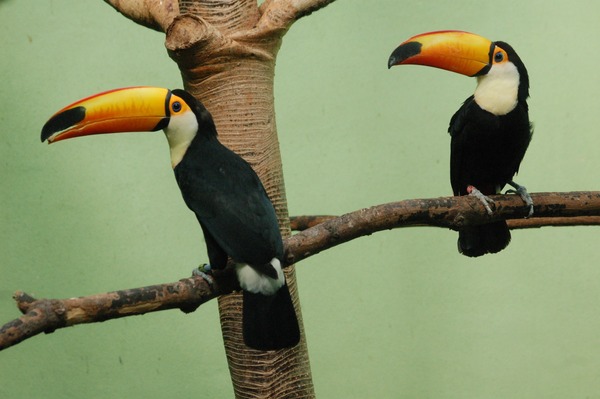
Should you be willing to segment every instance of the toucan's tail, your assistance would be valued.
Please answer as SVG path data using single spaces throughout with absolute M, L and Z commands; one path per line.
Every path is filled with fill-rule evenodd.
M 458 247 L 459 252 L 467 256 L 472 257 L 482 256 L 487 253 L 496 253 L 504 249 L 509 244 L 511 237 L 506 221 L 499 221 L 493 223 L 475 226 L 464 227 L 459 230 Z
M 275 350 L 294 346 L 298 344 L 300 337 L 298 321 L 287 284 L 285 284 L 272 295 L 267 295 L 243 291 L 243 333 L 245 344 L 252 348 L 260 350 Z

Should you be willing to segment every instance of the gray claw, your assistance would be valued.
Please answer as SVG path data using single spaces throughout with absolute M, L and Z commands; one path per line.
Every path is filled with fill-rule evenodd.
M 525 217 L 528 218 L 532 216 L 534 212 L 534 206 L 533 201 L 527 190 L 525 186 L 521 186 L 513 181 L 507 183 L 515 189 L 510 189 L 505 192 L 507 193 L 518 194 L 529 208 L 528 215 Z
M 210 286 L 213 286 L 214 282 L 214 278 L 210 275 L 211 269 L 211 268 L 210 264 L 202 264 L 197 268 L 193 269 L 192 274 L 194 276 L 200 277 L 204 279 Z
M 473 196 L 480 200 L 487 212 L 489 216 L 493 215 L 493 212 L 489 204 L 493 204 L 494 202 L 493 200 L 485 195 L 479 190 L 476 188 L 472 186 L 470 186 L 471 190 L 469 193 L 469 195 Z

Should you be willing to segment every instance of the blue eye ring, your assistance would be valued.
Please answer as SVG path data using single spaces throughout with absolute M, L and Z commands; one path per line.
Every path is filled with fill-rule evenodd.
M 181 103 L 178 101 L 174 101 L 171 106 L 172 111 L 176 113 L 181 111 L 182 107 Z
M 498 63 L 503 61 L 504 59 L 504 54 L 500 51 L 495 54 L 494 55 L 494 62 Z

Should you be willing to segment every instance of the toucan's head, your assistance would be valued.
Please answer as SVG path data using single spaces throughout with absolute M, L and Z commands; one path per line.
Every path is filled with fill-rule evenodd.
M 414 64 L 435 67 L 478 78 L 478 85 L 475 95 L 476 102 L 483 108 L 495 114 L 500 115 L 510 112 L 516 105 L 518 101 L 525 101 L 529 95 L 529 80 L 526 68 L 512 47 L 506 43 L 498 41 L 494 42 L 475 34 L 461 31 L 437 31 L 414 36 L 404 42 L 393 51 L 388 61 L 388 68 L 397 65 Z
M 192 141 L 197 135 L 216 136 L 216 130 L 211 115 L 202 104 L 186 91 L 144 86 L 116 89 L 91 96 L 78 101 L 62 109 L 52 116 L 42 128 L 41 141 L 48 140 L 49 143 L 75 137 L 105 133 L 157 131 L 163 129 L 168 140 L 171 151 L 172 167 L 176 166 L 182 158 Z

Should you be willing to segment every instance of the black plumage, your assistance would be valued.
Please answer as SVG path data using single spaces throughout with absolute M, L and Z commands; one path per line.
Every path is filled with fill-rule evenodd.
M 277 272 L 270 263 L 273 258 L 283 259 L 283 244 L 275 211 L 259 178 L 247 162 L 219 142 L 212 118 L 203 105 L 185 91 L 173 89 L 173 94 L 183 98 L 196 115 L 199 124 L 198 132 L 187 149 L 184 157 L 174 168 L 175 177 L 187 206 L 195 213 L 204 233 L 210 263 L 213 268 L 225 268 L 228 256 L 236 262 L 245 263 L 261 273 L 272 278 L 277 278 Z M 296 345 L 299 340 L 299 328 L 287 283 L 273 295 L 266 295 L 244 291 L 243 329 L 245 342 L 248 346 L 263 350 L 278 349 Z
M 295 346 L 300 338 L 298 321 L 282 268 L 283 243 L 275 211 L 260 180 L 250 165 L 239 156 L 221 144 L 217 138 L 217 131 L 211 115 L 202 104 L 186 91 L 147 86 L 139 86 L 111 90 L 81 99 L 55 113 L 42 128 L 41 139 L 50 143 L 71 138 L 89 135 L 120 132 L 132 132 L 164 130 L 169 145 L 175 177 L 187 206 L 195 213 L 204 234 L 210 265 L 215 269 L 225 268 L 230 257 L 235 263 L 235 269 L 244 297 L 242 324 L 245 344 L 255 349 L 269 350 Z
M 532 134 L 532 127 L 529 121 L 527 99 L 529 95 L 529 80 L 527 70 L 514 50 L 508 44 L 501 42 L 494 43 L 506 52 L 509 61 L 515 65 L 519 74 L 519 83 L 516 107 L 505 115 L 496 115 L 483 109 L 476 101 L 474 96 L 469 97 L 451 119 L 449 129 L 451 137 L 451 184 L 455 196 L 468 194 L 468 187 L 473 186 L 486 195 L 497 194 L 516 174 L 530 142 Z M 499 221 L 493 223 L 459 229 L 458 247 L 460 252 L 468 256 L 479 256 L 489 253 L 495 253 L 505 248 L 509 244 L 511 236 L 505 221 Z

